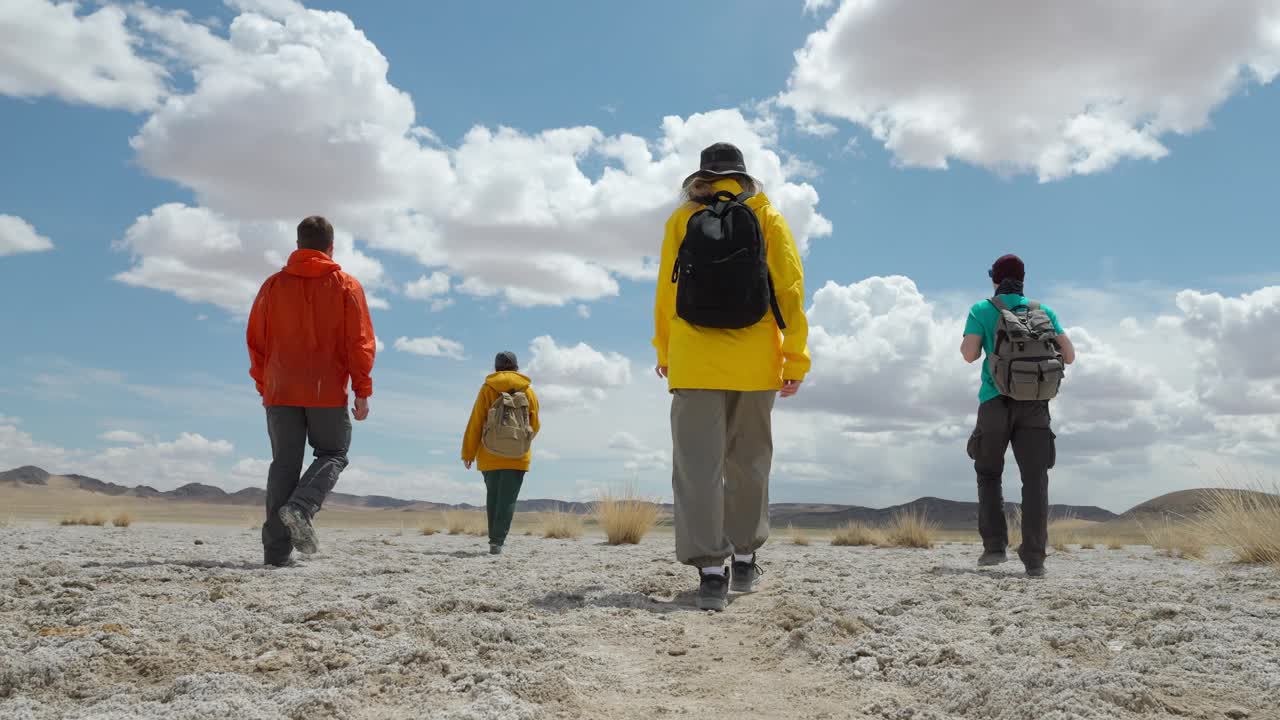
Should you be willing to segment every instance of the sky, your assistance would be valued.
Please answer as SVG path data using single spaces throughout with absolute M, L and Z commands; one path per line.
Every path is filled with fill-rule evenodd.
M 1273 210 L 1280 156 L 1280 0 L 1075 2 L 1052 8 L 1010 0 L 938 5 L 892 0 L 751 0 L 738 3 L 635 3 L 73 2 L 9 0 L 0 7 L 0 467 L 28 464 L 165 490 L 196 481 L 233 489 L 264 484 L 269 455 L 263 412 L 248 373 L 244 320 L 258 286 L 287 259 L 299 218 L 322 213 L 338 228 L 336 259 L 367 288 L 379 342 L 370 419 L 357 425 L 341 491 L 453 502 L 482 500 L 483 484 L 459 462 L 461 436 L 475 395 L 499 350 L 515 350 L 543 399 L 543 426 L 524 496 L 581 500 L 627 485 L 654 499 L 670 498 L 669 396 L 652 371 L 652 301 L 663 223 L 702 147 L 723 139 L 737 144 L 804 251 L 813 370 L 798 397 L 777 404 L 772 501 L 890 505 L 928 495 L 968 501 L 976 490 L 964 448 L 976 411 L 979 367 L 965 365 L 957 352 L 967 308 L 991 292 L 986 270 L 999 254 L 1017 252 L 1028 262 L 1028 294 L 1054 307 L 1080 352 L 1053 410 L 1058 447 L 1050 497 L 1120 511 L 1164 491 L 1273 478 L 1280 442 L 1280 262 Z M 1005 496 L 1018 498 L 1017 470 L 1010 455 Z

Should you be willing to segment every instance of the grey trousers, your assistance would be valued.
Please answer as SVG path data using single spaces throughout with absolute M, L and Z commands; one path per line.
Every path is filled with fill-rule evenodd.
M 750 392 L 707 390 L 675 390 L 672 394 L 671 423 L 673 443 L 673 488 L 677 560 L 696 567 L 715 567 L 735 553 L 752 553 L 766 542 L 769 536 L 768 485 L 773 452 L 771 417 L 776 391 Z
M 268 476 L 266 494 L 266 518 L 262 528 L 264 560 L 267 564 L 281 564 L 289 558 L 292 548 L 289 533 L 278 517 L 278 510 L 289 502 L 297 505 L 310 515 L 317 514 L 348 462 L 347 456 L 351 438 L 351 422 L 346 406 L 318 408 L 289 406 L 267 406 L 265 410 L 273 457 Z M 314 460 L 306 472 L 302 471 L 307 443 L 313 448 Z

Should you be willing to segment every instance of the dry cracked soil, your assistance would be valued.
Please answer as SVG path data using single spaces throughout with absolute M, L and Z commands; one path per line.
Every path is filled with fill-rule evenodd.
M 572 718 L 826 718 L 1054 720 L 1153 718 L 1280 719 L 1280 574 L 1273 569 L 1158 557 L 1147 548 L 1061 552 L 1050 559 L 1050 579 L 1027 581 L 1013 564 L 978 571 L 974 545 L 944 545 L 929 551 L 770 544 L 760 554 L 766 573 L 757 592 L 733 597 L 728 611 L 712 615 L 693 609 L 693 572 L 673 562 L 670 537 L 653 537 L 638 546 L 608 547 L 595 537 L 565 542 L 513 536 L 504 555 L 491 558 L 482 539 L 346 529 L 323 530 L 322 553 L 288 569 L 262 569 L 256 531 L 212 526 L 137 526 L 125 529 L 20 525 L 0 530 L 0 718 L 437 718 L 458 720 Z

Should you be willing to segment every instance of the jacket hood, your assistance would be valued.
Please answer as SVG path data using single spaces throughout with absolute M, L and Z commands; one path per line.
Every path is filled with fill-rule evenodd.
M 529 388 L 531 384 L 531 380 L 522 374 L 512 371 L 494 372 L 486 378 L 485 384 L 490 387 L 499 392 L 512 392 L 523 391 Z
M 329 256 L 322 252 L 308 249 L 298 249 L 291 254 L 283 271 L 291 275 L 303 277 L 320 277 L 341 270 L 340 265 L 332 260 Z
M 743 192 L 744 188 L 737 180 L 730 178 L 721 178 L 712 183 L 712 189 L 715 191 L 725 190 L 735 195 L 735 196 Z M 769 199 L 762 190 L 748 199 L 745 204 L 749 207 L 756 209 L 762 206 L 771 204 Z

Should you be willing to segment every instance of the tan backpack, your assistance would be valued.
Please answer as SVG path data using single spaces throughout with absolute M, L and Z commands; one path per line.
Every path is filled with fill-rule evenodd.
M 1032 401 L 1046 401 L 1056 397 L 1063 379 L 1065 367 L 1056 340 L 1057 335 L 1050 317 L 1037 302 L 1028 300 L 1025 306 L 1012 309 L 997 296 L 990 301 L 1000 313 L 996 328 L 994 349 L 989 358 L 991 375 L 998 391 L 1003 395 L 1015 400 Z
M 509 393 L 501 393 L 491 406 L 488 412 L 482 434 L 482 444 L 487 451 L 496 456 L 515 459 L 524 457 L 530 450 L 533 437 L 528 398 L 524 392 L 517 391 Z

